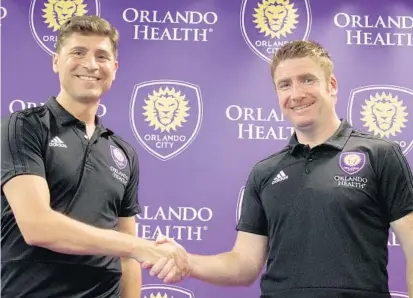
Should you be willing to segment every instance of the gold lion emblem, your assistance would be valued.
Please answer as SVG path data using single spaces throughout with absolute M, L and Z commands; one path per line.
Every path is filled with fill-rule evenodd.
M 152 293 L 151 293 L 149 298 L 168 298 L 167 294 L 163 295 L 163 296 L 158 292 L 156 296 Z M 147 296 L 143 297 L 146 298 L 147 298 Z
M 256 13 L 253 15 L 254 19 L 254 23 L 257 23 L 256 28 L 260 29 L 260 33 L 264 33 L 266 37 L 267 36 L 271 36 L 271 38 L 280 38 L 281 36 L 285 37 L 289 34 L 291 34 L 293 29 L 295 29 L 298 22 L 297 17 L 298 19 L 297 9 L 294 8 L 294 3 L 290 4 L 290 0 L 263 0 L 263 2 L 258 4 L 258 7 L 254 9 Z
M 357 165 L 361 162 L 361 158 L 356 154 L 350 154 L 344 157 L 344 163 L 349 166 L 352 167 L 356 166 Z
M 165 88 L 160 88 L 158 91 L 154 90 L 152 94 L 148 95 L 148 100 L 145 100 L 146 105 L 142 108 L 146 111 L 142 114 L 147 118 L 144 120 L 149 122 L 149 126 L 153 126 L 157 131 L 158 129 L 162 132 L 172 130 L 176 131 L 177 127 L 182 127 L 182 124 L 187 121 L 185 118 L 189 116 L 188 112 L 190 108 L 184 94 L 180 91 L 176 91 L 174 87 L 170 89 L 167 87 Z
M 84 15 L 89 11 L 85 10 L 87 5 L 83 3 L 83 0 L 50 0 L 45 3 L 45 7 L 42 11 L 44 12 L 43 17 L 45 19 L 44 23 L 48 24 L 48 28 L 52 28 L 54 32 L 58 30 L 67 20 L 73 16 L 80 16 Z
M 408 113 L 404 111 L 407 109 L 403 105 L 403 101 L 399 100 L 397 94 L 395 97 L 390 93 L 386 94 L 384 91 L 382 94 L 377 93 L 374 95 L 370 95 L 370 98 L 365 100 L 365 105 L 363 105 L 361 113 L 364 117 L 361 119 L 364 123 L 364 127 L 367 127 L 369 132 L 373 132 L 377 136 L 383 137 L 396 136 L 396 134 L 401 133 L 402 128 L 406 127 L 405 124 L 408 120 L 407 119 Z

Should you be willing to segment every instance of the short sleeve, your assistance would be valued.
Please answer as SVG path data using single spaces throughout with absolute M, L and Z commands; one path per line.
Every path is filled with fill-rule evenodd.
M 26 114 L 21 112 L 17 112 L 12 114 L 5 119 L 2 119 L 1 128 L 1 188 L 3 194 L 3 186 L 11 179 L 16 176 L 26 174 L 37 175 L 45 178 L 45 169 L 43 157 L 43 135 L 41 123 L 35 114 Z
M 133 216 L 140 213 L 141 209 L 139 205 L 138 196 L 139 172 L 139 167 L 138 158 L 135 151 L 132 150 L 133 153 L 131 157 L 131 173 L 130 178 L 126 187 L 124 196 L 122 200 L 121 209 L 119 215 L 121 217 L 128 217 Z
M 235 230 L 246 232 L 267 236 L 268 232 L 267 225 L 267 220 L 264 209 L 261 202 L 260 197 L 259 184 L 257 181 L 257 175 L 255 170 L 253 169 L 249 176 L 245 187 L 240 216 L 238 223 Z
M 382 170 L 379 181 L 379 185 L 383 206 L 388 218 L 389 223 L 401 218 L 409 213 L 413 211 L 413 180 L 412 173 L 407 160 L 397 143 L 393 145 L 388 147 L 384 158 Z

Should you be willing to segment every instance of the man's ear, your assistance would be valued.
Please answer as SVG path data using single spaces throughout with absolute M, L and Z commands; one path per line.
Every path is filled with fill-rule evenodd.
M 337 80 L 333 74 L 332 74 L 329 81 L 329 87 L 331 95 L 336 98 L 338 93 L 338 84 Z
M 118 68 L 118 61 L 115 61 L 114 69 L 113 78 L 113 82 L 116 78 L 116 76 Z
M 58 67 L 59 55 L 56 53 L 55 52 L 52 59 L 53 67 L 53 71 L 56 73 L 58 73 Z

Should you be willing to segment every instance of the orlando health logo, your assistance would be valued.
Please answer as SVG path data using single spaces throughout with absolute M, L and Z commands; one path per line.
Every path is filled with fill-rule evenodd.
M 151 284 L 147 285 L 143 285 L 142 288 L 142 294 L 141 294 L 143 298 L 195 298 L 195 296 L 193 292 L 187 289 L 181 287 L 175 286 L 169 286 L 157 284 Z
M 57 39 L 57 33 L 60 28 L 67 20 L 73 16 L 80 16 L 88 14 L 100 16 L 100 0 L 32 0 L 30 5 L 29 22 L 32 34 L 39 46 L 48 54 L 53 55 Z
M 111 145 L 108 147 L 110 148 L 111 156 L 113 160 L 117 167 L 117 168 L 110 166 L 110 169 L 112 172 L 113 177 L 118 180 L 124 185 L 126 186 L 129 181 L 129 177 L 125 172 L 121 171 L 124 170 L 128 163 L 125 154 L 122 152 L 123 151 L 115 146 Z
M 196 137 L 201 127 L 203 112 L 203 107 L 200 87 L 189 82 L 169 80 L 157 80 L 155 81 L 148 81 L 135 85 L 132 96 L 130 107 L 130 120 L 133 132 L 138 141 L 150 154 L 163 161 L 171 159 L 186 150 Z
M 311 30 L 312 18 L 309 0 L 243 0 L 242 3 L 240 17 L 240 25 L 243 38 L 253 52 L 265 61 L 270 62 L 273 55 L 281 46 L 290 41 L 295 40 L 307 40 Z
M 379 137 L 391 140 L 397 142 L 400 146 L 404 154 L 407 155 L 413 147 L 413 129 L 408 127 L 408 116 L 413 110 L 413 90 L 398 86 L 386 85 L 369 85 L 356 88 L 351 91 L 347 109 L 347 117 L 350 123 L 359 129 L 362 129 Z

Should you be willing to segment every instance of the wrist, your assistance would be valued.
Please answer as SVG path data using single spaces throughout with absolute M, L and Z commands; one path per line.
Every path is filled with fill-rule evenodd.
M 141 238 L 136 238 L 134 242 L 133 240 L 132 246 L 132 250 L 129 257 L 133 258 L 140 263 L 147 262 L 153 260 L 156 254 L 156 249 L 154 243 L 151 241 L 146 240 Z
M 196 263 L 197 265 L 196 259 L 196 255 L 188 253 L 188 260 L 189 270 L 188 277 L 195 277 L 196 269 Z

